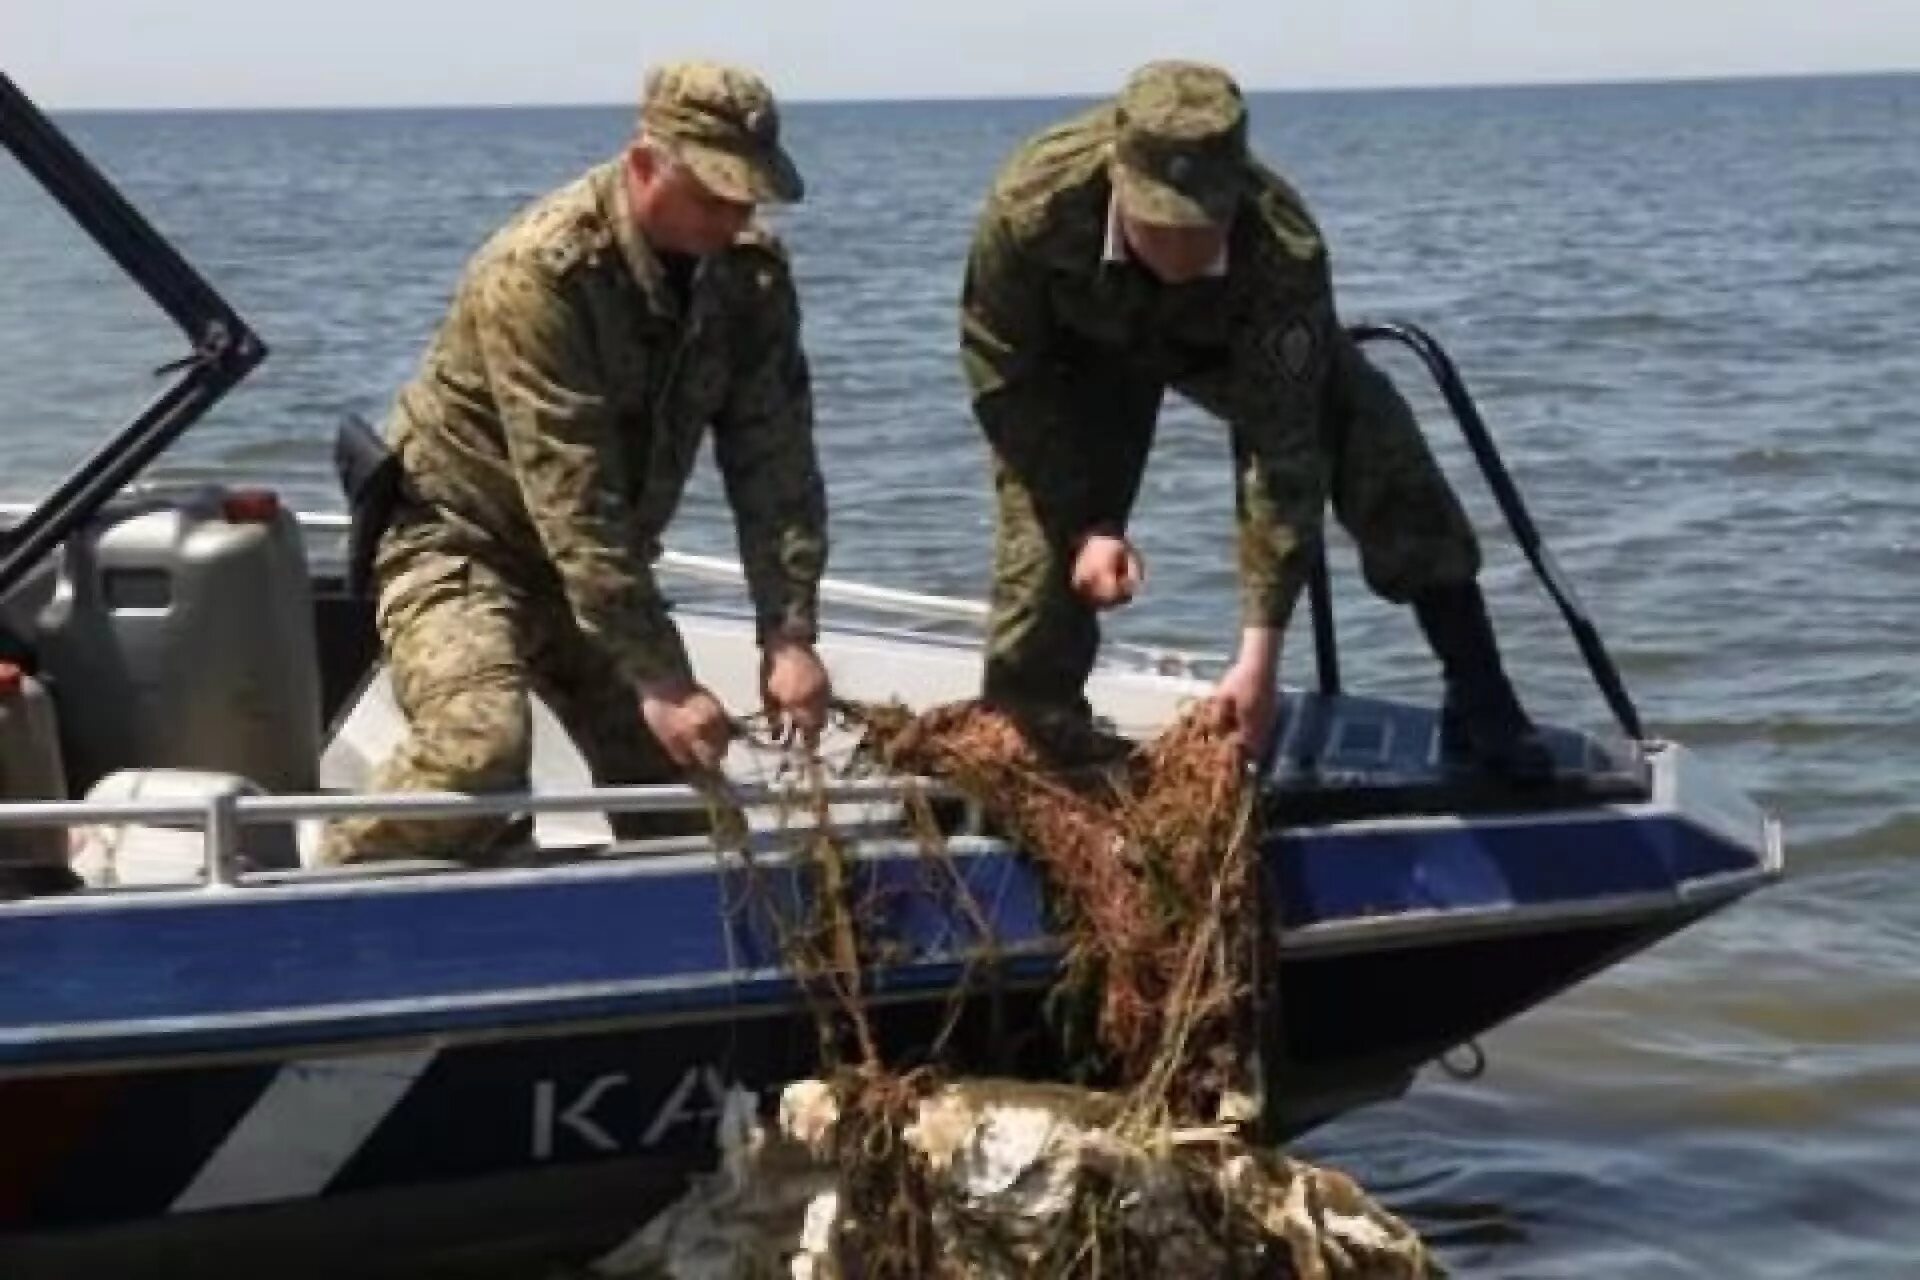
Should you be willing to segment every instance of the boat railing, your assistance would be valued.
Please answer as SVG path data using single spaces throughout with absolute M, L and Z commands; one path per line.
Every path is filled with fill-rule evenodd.
M 142 825 L 200 828 L 204 845 L 204 883 L 211 887 L 237 887 L 248 866 L 242 856 L 242 833 L 247 827 L 288 824 L 303 820 L 401 816 L 419 820 L 581 813 L 668 813 L 707 812 L 720 801 L 742 809 L 769 807 L 803 816 L 783 832 L 796 839 L 810 829 L 804 816 L 817 797 L 797 781 L 790 783 L 726 783 L 723 794 L 687 784 L 656 784 L 488 793 L 425 792 L 282 795 L 254 795 L 229 792 L 181 799 L 110 801 L 14 801 L 0 804 L 0 830 Z M 937 781 L 908 776 L 827 781 L 822 793 L 827 804 L 852 806 L 901 803 L 916 795 L 931 800 L 956 798 L 958 793 Z M 835 822 L 836 837 L 900 829 L 898 821 Z M 668 844 L 685 845 L 685 838 L 617 842 L 614 852 L 648 853 Z

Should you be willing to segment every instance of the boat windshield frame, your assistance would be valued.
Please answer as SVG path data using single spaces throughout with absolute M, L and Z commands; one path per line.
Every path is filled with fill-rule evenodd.
M 155 371 L 168 380 L 142 410 L 80 463 L 17 523 L 0 532 L 0 595 L 4 594 L 126 486 L 265 359 L 268 349 L 256 333 L 168 240 L 120 192 L 7 75 L 0 70 L 0 142 L 67 214 L 180 329 L 186 340 L 185 354 Z

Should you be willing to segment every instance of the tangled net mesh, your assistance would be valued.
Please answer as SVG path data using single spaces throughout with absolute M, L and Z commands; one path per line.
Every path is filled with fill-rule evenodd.
M 1068 947 L 1062 997 L 1096 1007 L 1097 1046 L 1134 1103 L 1138 1121 L 1151 1124 L 1172 1116 L 1211 1116 L 1223 1096 L 1248 1090 L 1246 1042 L 1254 973 L 1253 802 L 1233 728 L 1220 704 L 1200 704 L 1144 749 L 1135 750 L 1071 724 L 1036 733 L 1000 709 L 964 702 L 914 716 L 896 705 L 861 709 L 871 750 L 893 771 L 948 780 L 982 807 L 1039 864 Z
M 936 778 L 960 791 L 1039 866 L 1067 957 L 1051 1004 L 1062 1027 L 1091 1026 L 1090 1042 L 1079 1049 L 1109 1088 L 1056 1093 L 1048 1104 L 1078 1111 L 1089 1136 L 1067 1202 L 1037 1239 L 948 1194 L 925 1138 L 933 1111 L 958 1106 L 937 1064 L 900 1069 L 886 1062 L 871 1020 L 863 975 L 889 961 L 874 902 L 861 900 L 847 842 L 835 826 L 819 760 L 802 763 L 807 824 L 796 828 L 795 892 L 758 894 L 785 957 L 811 1001 L 834 1120 L 815 1152 L 834 1166 L 840 1207 L 835 1274 L 881 1280 L 990 1276 L 1130 1277 L 1177 1269 L 1260 1276 L 1422 1277 L 1438 1273 L 1415 1236 L 1340 1175 L 1304 1167 L 1239 1136 L 1260 1111 L 1257 802 L 1227 707 L 1198 704 L 1152 742 L 1140 747 L 1072 722 L 1033 723 L 975 701 L 915 713 L 897 704 L 842 704 L 841 715 L 861 732 L 860 756 L 895 774 Z M 925 796 L 909 794 L 907 808 L 930 877 L 984 939 L 992 930 L 946 852 L 946 839 Z M 1363 1250 L 1320 1229 L 1328 1212 L 1375 1224 Z M 971 972 L 952 993 L 943 1043 L 971 985 Z M 1142 1211 L 1157 1194 L 1180 1213 Z M 971 963 L 991 968 L 990 944 Z

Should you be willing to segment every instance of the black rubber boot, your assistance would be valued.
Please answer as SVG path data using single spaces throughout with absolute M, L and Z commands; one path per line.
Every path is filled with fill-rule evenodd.
M 1449 760 L 1467 762 L 1489 774 L 1519 785 L 1537 785 L 1551 780 L 1555 768 L 1550 750 L 1524 711 L 1505 672 L 1484 598 L 1476 582 L 1431 591 L 1413 600 L 1412 607 L 1421 628 L 1442 667 L 1446 692 L 1441 714 L 1442 754 Z

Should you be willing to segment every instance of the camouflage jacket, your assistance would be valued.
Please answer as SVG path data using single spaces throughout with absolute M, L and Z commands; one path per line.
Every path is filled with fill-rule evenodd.
M 1234 443 L 1243 611 L 1248 623 L 1284 625 L 1302 584 L 1326 499 L 1326 464 L 1319 446 L 1332 365 L 1352 351 L 1334 316 L 1327 256 L 1318 229 L 1289 185 L 1257 163 L 1231 229 L 1223 271 L 1179 286 L 1164 286 L 1109 240 L 1112 191 L 1107 169 L 1115 132 L 1113 108 L 1104 106 L 1044 132 L 1022 147 L 1002 170 L 988 198 L 972 245 L 962 303 L 962 358 L 979 420 L 1004 468 L 1029 491 L 1049 538 L 1064 547 L 1091 529 L 1124 526 L 1152 425 L 1085 421 L 1076 406 L 1075 386 L 1112 361 L 1176 389 L 1229 424 Z
M 783 252 L 766 232 L 750 230 L 734 247 L 699 264 L 683 305 L 631 219 L 621 163 L 604 164 L 528 208 L 482 247 L 467 266 L 448 314 L 393 410 L 388 437 L 428 518 L 409 524 L 407 540 L 481 560 L 529 596 L 560 595 L 583 632 L 607 648 L 626 677 L 636 681 L 688 670 L 685 654 L 650 569 L 710 423 L 760 630 L 811 636 L 826 550 L 824 490 L 814 451 L 808 369 L 800 344 L 797 300 Z

